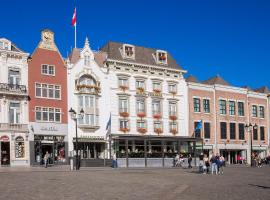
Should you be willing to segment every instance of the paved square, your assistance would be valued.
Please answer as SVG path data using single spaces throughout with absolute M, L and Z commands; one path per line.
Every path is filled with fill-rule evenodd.
M 11 200 L 15 199 L 26 200 L 42 200 L 55 199 L 60 200 L 89 199 L 94 200 L 99 199 L 110 200 L 127 199 L 131 200 L 140 199 L 184 200 L 197 199 L 214 200 L 236 199 L 263 200 L 270 199 L 270 166 L 265 166 L 262 168 L 251 168 L 240 166 L 232 166 L 225 168 L 225 175 L 209 175 L 197 174 L 195 170 L 181 169 L 115 169 L 105 168 L 83 169 L 77 172 L 75 171 L 71 172 L 64 168 L 16 168 L 17 169 L 0 168 L 0 199 L 6 199 Z

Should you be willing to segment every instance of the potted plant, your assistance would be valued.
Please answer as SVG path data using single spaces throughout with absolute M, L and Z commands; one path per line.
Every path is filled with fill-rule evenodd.
M 145 112 L 138 112 L 137 115 L 138 117 L 143 118 L 147 115 L 146 114 Z
M 159 113 L 157 113 L 152 116 L 154 117 L 152 118 L 159 119 L 161 118 L 161 114 Z
M 177 133 L 177 129 L 174 128 L 169 131 L 174 135 L 178 134 Z
M 121 131 L 125 133 L 129 131 L 129 129 L 127 128 L 120 128 L 120 132 Z
M 119 88 L 124 91 L 126 91 L 128 88 L 128 86 L 122 85 L 120 85 Z
M 162 133 L 162 129 L 160 128 L 155 128 L 154 131 L 156 133 L 159 135 Z
M 119 113 L 121 117 L 129 117 L 129 113 L 127 112 L 121 112 Z
M 138 93 L 144 93 L 144 88 L 142 87 L 138 87 L 137 90 Z
M 156 88 L 152 90 L 156 93 L 160 93 L 161 91 L 161 89 Z
M 170 120 L 174 121 L 177 120 L 177 116 L 175 115 L 171 115 L 169 116 Z
M 147 129 L 145 128 L 137 128 L 137 131 L 142 134 L 145 134 L 147 131 Z

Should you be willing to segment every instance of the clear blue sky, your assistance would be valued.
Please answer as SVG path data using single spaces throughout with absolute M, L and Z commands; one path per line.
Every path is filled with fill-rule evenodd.
M 256 88 L 265 85 L 270 86 L 270 39 L 270 1 L 265 0 L 174 0 L 100 0 L 10 0 L 0 2 L 1 11 L 0 15 L 1 21 L 0 36 L 10 39 L 20 48 L 28 52 L 32 52 L 40 39 L 40 29 L 49 28 L 55 32 L 55 36 L 58 47 L 65 58 L 74 43 L 74 32 L 70 22 L 76 2 L 77 11 L 78 47 L 82 46 L 87 35 L 92 49 L 97 49 L 102 46 L 109 40 L 168 50 L 189 74 L 197 76 L 201 81 L 218 74 L 233 85 L 241 86 L 246 85 Z

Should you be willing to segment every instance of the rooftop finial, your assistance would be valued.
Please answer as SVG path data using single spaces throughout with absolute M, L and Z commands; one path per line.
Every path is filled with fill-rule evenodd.
M 89 47 L 89 41 L 87 36 L 85 40 L 85 45 L 83 46 L 88 47 Z

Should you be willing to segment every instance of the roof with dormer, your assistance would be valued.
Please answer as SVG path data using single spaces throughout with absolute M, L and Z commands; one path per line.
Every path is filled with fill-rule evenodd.
M 226 81 L 219 75 L 217 75 L 207 80 L 202 82 L 204 84 L 214 85 L 216 84 L 220 85 L 231 86 L 231 84 L 230 84 Z
M 156 52 L 159 49 L 148 48 L 140 46 L 133 45 L 131 45 L 135 47 L 135 57 L 134 59 L 124 58 L 121 53 L 124 43 L 110 41 L 101 48 L 101 51 L 106 52 L 108 57 L 106 58 L 114 60 L 127 62 L 137 64 L 142 64 L 146 65 L 159 66 L 159 67 L 173 69 L 182 70 L 182 67 L 178 64 L 177 63 L 175 59 L 174 60 L 168 51 L 167 54 L 167 64 L 161 64 L 156 62 L 155 58 Z

